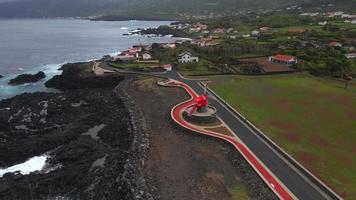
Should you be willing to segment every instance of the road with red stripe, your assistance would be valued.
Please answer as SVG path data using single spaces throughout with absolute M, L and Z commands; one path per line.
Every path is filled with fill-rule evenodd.
M 210 131 L 199 129 L 194 126 L 192 126 L 183 119 L 182 114 L 185 109 L 191 106 L 195 103 L 192 99 L 198 96 L 187 84 L 181 82 L 177 82 L 177 86 L 184 88 L 189 94 L 193 98 L 176 106 L 172 109 L 171 113 L 171 117 L 180 125 L 185 128 L 198 133 L 222 139 L 230 143 L 235 146 L 237 150 L 241 153 L 254 169 L 266 183 L 275 193 L 279 198 L 287 200 L 296 199 L 293 195 L 274 175 L 270 172 L 242 142 L 237 139 L 237 138 L 225 135 Z
M 208 92 L 210 97 L 209 104 L 217 108 L 217 114 L 234 133 L 236 138 L 208 131 L 203 131 L 191 126 L 180 118 L 180 114 L 184 109 L 193 103 L 191 99 L 176 106 L 172 109 L 172 118 L 182 126 L 189 130 L 210 136 L 222 139 L 234 145 L 239 152 L 244 156 L 249 163 L 273 191 L 282 199 L 286 199 L 317 200 L 342 199 L 330 189 L 326 189 L 315 182 L 315 178 L 311 178 L 289 161 L 282 154 L 277 151 L 258 134 L 246 124 L 245 119 L 241 118 L 233 112 L 230 108 L 226 107 L 223 101 L 215 98 L 214 94 Z M 183 77 L 175 70 L 163 74 L 132 72 L 119 70 L 107 67 L 120 73 L 124 73 L 158 77 L 159 78 L 176 80 L 180 82 L 179 87 L 183 87 L 192 97 L 196 97 L 197 93 L 201 94 L 204 90 L 199 84 L 199 80 L 188 80 Z

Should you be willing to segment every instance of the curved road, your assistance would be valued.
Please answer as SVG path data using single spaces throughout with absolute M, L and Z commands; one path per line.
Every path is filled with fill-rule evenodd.
M 307 177 L 276 151 L 267 143 L 253 130 L 220 101 L 211 97 L 209 104 L 217 108 L 217 113 L 219 116 L 229 127 L 235 134 L 237 140 L 242 142 L 257 158 L 280 182 L 283 185 L 293 194 L 295 199 L 308 200 L 317 200 L 334 199 L 316 185 Z M 192 91 L 187 91 L 191 94 L 201 94 L 205 91 L 199 84 L 199 80 L 193 80 L 183 79 L 178 72 L 174 71 L 165 73 L 166 74 L 139 73 L 123 71 L 112 68 L 106 65 L 101 67 L 124 73 L 131 73 L 172 79 L 183 83 L 190 87 L 184 88 Z M 279 195 L 280 198 L 285 199 L 289 199 L 288 197 Z M 273 184 L 274 187 L 279 187 L 278 185 L 274 185 L 274 181 L 267 181 Z M 214 97 L 213 93 L 208 96 Z M 182 104 L 189 102 L 188 101 Z
M 319 188 L 299 171 L 281 155 L 277 152 L 249 127 L 246 123 L 242 121 L 221 102 L 217 99 L 211 98 L 209 103 L 213 106 L 217 108 L 219 117 L 224 121 L 235 134 L 253 153 L 282 183 L 284 185 L 294 194 L 295 198 L 303 200 L 316 200 L 333 199 Z M 196 80 L 190 80 L 182 78 L 175 70 L 164 75 L 165 77 L 182 82 L 189 86 L 196 94 L 201 94 L 205 91 L 199 84 L 200 81 Z M 213 94 L 209 94 L 210 98 L 214 96 Z
M 176 82 L 176 87 L 181 87 L 185 89 L 191 97 L 191 99 L 179 104 L 172 109 L 171 113 L 171 117 L 180 125 L 188 130 L 224 140 L 232 144 L 243 156 L 259 175 L 272 190 L 280 199 L 291 200 L 295 199 L 292 193 L 271 173 L 256 157 L 241 141 L 234 137 L 225 135 L 211 131 L 208 131 L 192 126 L 183 119 L 182 114 L 187 108 L 195 104 L 193 99 L 199 96 L 187 85 L 181 82 Z

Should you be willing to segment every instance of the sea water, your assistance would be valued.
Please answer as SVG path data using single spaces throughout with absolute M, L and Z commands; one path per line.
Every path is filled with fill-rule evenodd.
M 106 22 L 72 19 L 0 19 L 0 75 L 4 75 L 5 78 L 0 79 L 0 99 L 8 98 L 24 92 L 47 91 L 56 91 L 44 87 L 43 83 L 54 75 L 62 73 L 57 70 L 63 63 L 72 62 L 86 61 L 100 58 L 104 55 L 117 53 L 121 51 L 125 50 L 135 44 L 148 44 L 156 42 L 171 42 L 175 38 L 165 37 L 127 36 L 123 36 L 124 33 L 141 28 L 157 27 L 161 25 L 167 25 L 172 22 L 166 21 L 130 21 Z M 39 71 L 45 71 L 47 78 L 39 82 L 17 86 L 12 86 L 8 85 L 8 81 L 19 74 L 26 73 L 35 73 Z

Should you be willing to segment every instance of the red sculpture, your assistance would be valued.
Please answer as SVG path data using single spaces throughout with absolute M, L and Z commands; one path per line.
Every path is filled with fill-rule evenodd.
M 208 96 L 206 91 L 206 87 L 204 93 L 204 94 L 199 96 L 195 98 L 194 97 L 195 104 L 191 111 L 190 110 L 190 115 L 191 115 L 197 111 L 199 112 L 200 111 L 204 112 L 205 109 L 208 105 Z

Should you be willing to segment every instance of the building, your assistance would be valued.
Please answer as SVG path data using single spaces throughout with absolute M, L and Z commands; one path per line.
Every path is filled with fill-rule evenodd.
M 145 53 L 143 54 L 142 55 L 142 59 L 144 60 L 148 60 L 152 59 L 152 56 L 150 54 L 146 53 Z
M 299 63 L 298 62 L 298 61 L 296 57 L 288 55 L 276 54 L 278 55 L 272 56 L 269 57 L 269 62 L 273 62 L 275 63 L 291 65 Z
M 251 33 L 252 36 L 257 37 L 260 35 L 260 31 L 256 30 L 253 30 Z
M 225 29 L 221 28 L 218 28 L 214 30 L 213 33 L 219 34 L 224 33 L 225 33 Z
M 324 26 L 328 24 L 328 22 L 327 21 L 324 21 L 317 23 L 322 26 Z
M 201 28 L 197 27 L 193 27 L 189 29 L 189 32 L 192 33 L 200 32 L 201 30 Z
M 344 46 L 340 43 L 335 41 L 333 41 L 329 43 L 329 46 L 336 47 L 340 47 Z
M 176 44 L 174 43 L 162 43 L 161 46 L 162 48 L 169 49 L 169 48 L 172 49 L 176 48 Z
M 269 30 L 270 28 L 271 27 L 263 26 L 265 27 L 260 27 L 260 31 L 264 32 Z
M 193 57 L 191 53 L 187 52 L 182 52 L 184 53 L 181 53 L 177 56 L 179 64 L 180 63 L 186 63 L 195 62 L 199 62 L 199 58 L 197 57 Z
M 131 53 L 138 53 L 142 51 L 142 48 L 140 47 L 132 47 L 134 48 L 130 48 L 129 51 Z
M 299 14 L 302 16 L 306 16 L 315 17 L 319 15 L 321 13 L 317 12 L 311 12 L 309 13 L 303 13 Z
M 355 59 L 356 57 L 356 53 L 348 53 L 350 54 L 345 54 L 345 57 L 348 59 Z
M 193 28 L 199 28 L 201 30 L 205 30 L 209 27 L 208 26 L 199 22 L 197 23 L 192 25 Z
M 139 53 L 132 53 L 128 51 L 126 51 L 122 52 L 122 53 L 118 55 L 113 57 L 113 60 L 116 61 L 120 60 L 123 61 L 133 61 L 137 60 L 138 54 Z
M 173 68 L 171 64 L 164 64 L 163 67 L 166 71 L 172 71 Z

